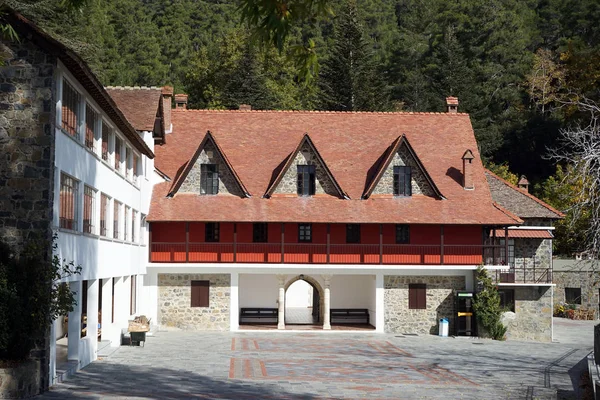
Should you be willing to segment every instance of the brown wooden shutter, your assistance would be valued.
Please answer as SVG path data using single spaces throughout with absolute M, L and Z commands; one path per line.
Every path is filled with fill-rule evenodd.
M 209 307 L 209 281 L 203 280 L 201 281 L 191 281 L 191 307 Z
M 426 284 L 409 284 L 409 309 L 426 309 Z

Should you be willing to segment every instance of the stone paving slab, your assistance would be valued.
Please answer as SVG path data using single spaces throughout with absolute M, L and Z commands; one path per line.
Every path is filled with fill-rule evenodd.
M 145 347 L 122 347 L 115 353 L 88 366 L 71 379 L 53 388 L 40 399 L 344 399 L 538 399 L 577 398 L 573 388 L 575 366 L 591 351 L 591 342 L 547 344 L 447 338 L 432 336 L 407 337 L 373 333 L 311 333 L 291 334 L 252 332 L 245 333 L 157 332 L 156 336 L 148 338 Z

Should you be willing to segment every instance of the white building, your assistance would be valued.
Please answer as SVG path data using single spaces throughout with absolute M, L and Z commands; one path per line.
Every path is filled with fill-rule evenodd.
M 67 279 L 70 289 L 76 293 L 77 305 L 67 318 L 59 318 L 53 325 L 51 340 L 51 385 L 56 377 L 56 363 L 61 361 L 60 347 L 57 355 L 56 340 L 66 335 L 68 344 L 67 359 L 78 370 L 96 359 L 99 340 L 106 346 L 120 346 L 123 330 L 138 311 L 138 294 L 148 257 L 145 220 L 148 213 L 154 170 L 153 151 L 155 138 L 164 137 L 164 125 L 162 121 L 162 97 L 161 88 L 109 89 L 103 93 L 106 98 L 109 92 L 115 101 L 123 103 L 121 110 L 127 115 L 127 119 L 115 108 L 118 119 L 106 113 L 90 93 L 60 61 L 55 75 L 56 89 L 56 154 L 55 159 L 53 227 L 58 233 L 58 253 L 61 258 L 82 267 L 81 273 Z M 140 108 L 127 95 L 140 98 L 145 107 Z

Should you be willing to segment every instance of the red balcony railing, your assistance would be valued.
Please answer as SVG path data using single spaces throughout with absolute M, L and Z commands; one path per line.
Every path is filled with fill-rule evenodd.
M 384 264 L 407 265 L 476 265 L 482 263 L 486 265 L 506 265 L 504 246 L 464 245 L 414 245 L 392 244 L 324 244 L 300 243 L 239 243 L 177 243 L 153 242 L 150 246 L 150 261 L 157 263 L 166 262 L 177 263 L 277 263 L 312 264 Z

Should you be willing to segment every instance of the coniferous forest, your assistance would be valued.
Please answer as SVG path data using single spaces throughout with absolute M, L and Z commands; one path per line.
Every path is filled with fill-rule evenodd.
M 31 18 L 77 50 L 89 63 L 105 85 L 174 85 L 176 92 L 189 93 L 191 108 L 237 108 L 239 104 L 251 104 L 254 109 L 352 110 L 381 111 L 445 111 L 445 96 L 457 96 L 460 101 L 459 111 L 470 114 L 482 156 L 491 169 L 513 182 L 523 173 L 534 185 L 533 193 L 561 209 L 568 210 L 572 189 L 561 178 L 569 167 L 556 165 L 548 156 L 548 149 L 558 147 L 559 131 L 580 121 L 577 109 L 566 104 L 569 98 L 599 100 L 600 86 L 600 2 L 596 0 L 339 0 L 330 2 L 334 15 L 311 18 L 292 28 L 281 53 L 273 46 L 258 45 L 241 19 L 237 0 L 90 0 L 83 11 L 74 13 L 46 12 Z M 314 79 L 299 78 L 300 67 L 293 53 L 308 43 L 316 53 L 319 67 Z M 566 228 L 558 232 L 555 252 L 565 254 L 577 250 L 577 229 Z

